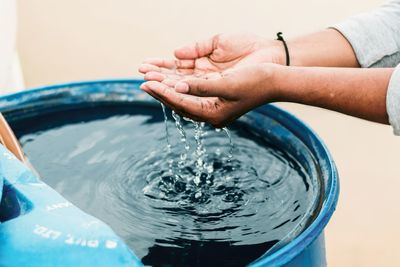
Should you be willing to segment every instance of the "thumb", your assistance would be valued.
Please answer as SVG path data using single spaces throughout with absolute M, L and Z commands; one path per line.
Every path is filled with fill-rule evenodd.
M 203 40 L 198 41 L 189 45 L 184 46 L 180 48 L 176 49 L 174 53 L 176 58 L 181 59 L 195 59 L 206 56 L 210 55 L 214 51 L 219 35 L 216 35 L 211 38 Z
M 224 96 L 224 88 L 226 87 L 221 79 L 192 79 L 178 82 L 175 86 L 175 91 L 181 93 L 205 97 L 217 97 Z

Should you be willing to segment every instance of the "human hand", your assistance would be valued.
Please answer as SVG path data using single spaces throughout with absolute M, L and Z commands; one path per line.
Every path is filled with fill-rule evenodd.
M 197 76 L 217 72 L 222 72 L 230 68 L 262 63 L 270 63 L 283 64 L 285 60 L 283 47 L 281 42 L 276 40 L 268 40 L 253 34 L 219 34 L 207 40 L 197 42 L 191 45 L 180 48 L 175 51 L 175 55 L 176 59 L 169 60 L 154 58 L 156 59 L 148 59 L 140 66 L 139 71 L 144 74 L 155 71 L 168 75 L 169 82 L 181 79 L 183 75 L 190 75 Z
M 142 89 L 181 115 L 199 121 L 206 121 L 216 127 L 222 127 L 229 123 L 250 110 L 262 104 L 276 100 L 278 93 L 278 89 L 274 82 L 274 75 L 278 68 L 284 67 L 274 64 L 256 64 L 254 65 L 234 68 L 220 73 L 214 73 L 200 77 L 190 77 L 177 82 L 172 87 L 162 82 L 165 80 L 166 75 L 158 72 L 150 72 L 145 75 L 152 77 L 151 81 L 146 82 L 141 85 Z

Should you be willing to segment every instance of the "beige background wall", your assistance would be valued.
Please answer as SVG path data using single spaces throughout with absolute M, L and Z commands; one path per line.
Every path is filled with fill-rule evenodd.
M 173 1 L 157 0 L 138 1 L 128 0 L 57 0 L 25 1 L 19 0 L 18 4 L 19 12 L 19 23 L 18 46 L 26 82 L 28 87 L 75 80 L 122 77 L 138 77 L 137 67 L 143 58 L 151 56 L 171 56 L 174 48 L 188 42 L 220 32 L 249 31 L 272 38 L 277 31 L 283 31 L 286 38 L 326 27 L 352 14 L 368 10 L 379 5 L 381 0 L 305 0 L 301 1 L 285 0 L 218 0 L 195 1 L 185 0 Z M 283 105 L 307 122 L 325 140 L 337 163 L 341 178 L 341 194 L 338 208 L 326 231 L 326 242 L 329 266 L 400 266 L 398 243 L 400 231 L 400 139 L 392 136 L 390 127 L 371 123 L 319 109 L 290 104 Z

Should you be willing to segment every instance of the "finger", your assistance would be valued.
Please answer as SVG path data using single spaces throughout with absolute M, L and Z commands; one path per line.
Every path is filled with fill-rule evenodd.
M 189 113 L 182 109 L 178 109 L 170 103 L 171 102 L 166 101 L 160 97 L 156 93 L 149 89 L 151 88 L 149 87 L 154 88 L 154 84 L 150 83 L 150 85 L 146 82 L 141 85 L 141 89 L 142 89 L 151 96 L 158 101 L 161 102 L 167 106 L 167 107 L 176 111 L 176 113 L 183 117 L 187 119 L 188 118 L 192 120 L 199 121 L 205 120 L 202 117 Z
M 153 58 L 148 58 L 143 61 L 143 63 L 148 64 L 154 65 L 159 67 L 168 68 L 166 69 L 171 69 L 176 67 L 175 60 L 173 59 L 154 58 Z
M 218 35 L 206 40 L 199 41 L 190 45 L 184 46 L 175 50 L 175 57 L 182 60 L 183 59 L 194 59 L 206 56 L 211 54 L 214 50 L 218 39 Z
M 195 62 L 193 59 L 189 59 L 179 60 L 173 59 L 167 60 L 169 59 L 155 58 L 151 58 L 144 60 L 143 64 L 148 64 L 157 66 L 161 68 L 174 69 L 193 69 L 195 66 Z
M 172 88 L 174 88 L 176 84 L 183 80 L 188 79 L 193 79 L 198 78 L 193 75 L 167 75 L 165 79 L 162 80 L 162 83 Z
M 150 95 L 157 100 L 160 101 L 160 100 L 157 96 L 157 95 L 152 92 L 149 88 L 147 84 L 145 84 L 148 82 L 144 82 L 146 83 L 143 83 L 140 85 L 140 89 L 141 89 Z
M 177 74 L 182 75 L 194 75 L 195 73 L 194 69 L 177 69 L 176 72 Z
M 146 83 L 146 87 L 153 93 L 163 102 L 173 109 L 185 115 L 186 116 L 200 118 L 204 118 L 204 108 L 202 104 L 202 100 L 198 97 L 179 93 L 174 90 L 166 85 L 155 81 L 151 81 Z
M 148 82 L 142 83 L 140 87 L 141 89 L 150 95 L 155 99 L 158 101 L 163 103 L 171 109 L 174 109 L 174 107 L 170 105 L 170 103 L 164 101 L 159 95 L 154 92 L 160 86 L 160 82 L 150 81 Z
M 191 59 L 185 59 L 181 60 L 175 60 L 175 65 L 177 69 L 191 69 L 195 68 L 195 60 Z
M 172 73 L 170 74 L 165 74 L 165 79 L 178 80 L 180 80 L 192 78 L 196 77 L 190 74 L 186 75 L 178 73 Z
M 140 65 L 138 70 L 140 70 L 138 71 L 144 74 L 151 71 L 157 72 L 161 72 L 161 68 L 157 66 L 150 64 L 145 63 Z
M 182 80 L 184 79 L 195 78 L 195 76 L 191 75 L 171 74 L 166 74 L 158 72 L 152 71 L 145 73 L 144 79 L 147 81 L 155 81 L 162 82 L 167 85 L 171 87 L 174 87 L 177 82 Z
M 147 81 L 157 81 L 161 82 L 166 79 L 166 75 L 159 72 L 152 71 L 145 73 L 144 79 Z
M 225 97 L 226 93 L 224 92 L 226 87 L 222 79 L 189 79 L 191 80 L 186 80 L 179 82 L 175 85 L 175 90 L 180 93 L 183 93 L 197 96 L 206 97 Z
M 148 91 L 159 91 L 160 89 L 161 88 L 165 90 L 168 89 L 168 86 L 165 85 L 160 82 L 156 81 L 148 81 L 141 84 L 140 88 L 147 92 Z
M 158 72 L 166 74 L 171 74 L 176 73 L 175 69 L 170 69 L 162 67 L 157 66 L 152 64 L 144 63 L 139 66 L 139 72 L 143 73 L 144 74 L 148 72 L 154 71 L 152 72 Z
M 169 87 L 174 88 L 175 86 L 179 81 L 180 80 L 174 79 L 166 78 L 168 79 L 165 79 L 161 82 L 164 84 L 168 86 Z

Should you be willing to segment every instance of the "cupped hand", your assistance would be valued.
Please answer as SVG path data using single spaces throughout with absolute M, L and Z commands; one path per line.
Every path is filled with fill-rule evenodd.
M 222 72 L 231 68 L 261 63 L 270 63 L 283 64 L 284 56 L 283 47 L 280 41 L 264 39 L 254 34 L 220 34 L 206 40 L 197 42 L 193 44 L 180 48 L 175 51 L 175 55 L 176 59 L 171 60 L 155 58 L 145 60 L 138 70 L 144 74 L 151 72 L 159 72 L 167 76 L 168 81 L 182 79 L 182 75 L 192 75 L 195 77 L 216 72 Z
M 146 75 L 153 77 L 153 79 L 142 84 L 141 88 L 148 93 L 165 104 L 172 109 L 183 116 L 199 121 L 205 121 L 210 123 L 216 127 L 223 127 L 250 110 L 265 103 L 274 101 L 278 95 L 278 90 L 274 82 L 274 74 L 281 66 L 274 64 L 255 64 L 255 65 L 233 68 L 220 73 L 214 73 L 201 77 L 190 77 L 177 82 L 173 86 L 163 83 L 163 74 L 158 72 L 150 72 Z

